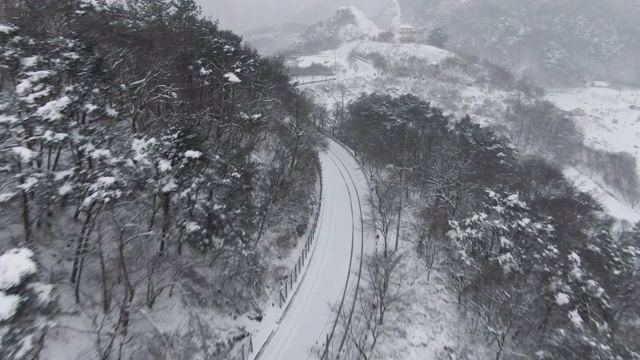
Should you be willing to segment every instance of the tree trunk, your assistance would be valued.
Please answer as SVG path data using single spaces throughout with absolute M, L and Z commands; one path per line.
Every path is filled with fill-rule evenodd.
M 28 194 L 24 189 L 22 192 L 22 212 L 24 232 L 25 243 L 31 243 L 31 231 L 30 214 Z
M 103 248 L 102 247 L 102 236 L 98 235 L 98 251 L 100 263 L 101 275 L 101 280 L 103 300 L 103 310 L 104 314 L 109 313 L 110 309 L 111 301 L 111 297 L 108 288 L 108 284 L 106 267 Z
M 80 304 L 80 290 L 81 276 L 83 272 L 84 258 L 84 256 L 81 256 L 79 261 L 79 265 L 77 267 L 77 275 L 75 283 L 75 287 L 74 292 L 76 304 Z M 84 250 L 83 248 L 83 252 L 84 254 Z
M 72 273 L 72 278 L 71 282 L 75 284 L 75 297 L 76 303 L 80 303 L 80 287 L 82 271 L 83 271 L 84 262 L 88 240 L 93 230 L 93 225 L 95 225 L 95 219 L 101 208 L 98 208 L 94 214 L 93 209 L 93 205 L 87 211 L 87 217 L 83 225 L 80 236 L 78 245 L 75 256 Z M 91 223 L 92 219 L 94 223 Z
M 171 224 L 170 217 L 170 209 L 171 193 L 164 193 L 163 196 L 163 222 L 161 239 L 159 253 L 160 256 L 163 256 L 166 250 L 166 241 L 170 228 Z
M 264 227 L 267 219 L 270 208 L 271 200 L 269 199 L 265 210 L 260 220 L 260 224 L 259 229 L 256 240 L 256 244 L 260 241 L 264 231 Z
M 400 195 L 397 220 L 396 233 L 395 246 L 395 250 L 397 253 L 398 249 L 400 232 L 400 227 L 401 217 L 403 205 L 403 195 L 405 184 L 405 171 L 404 166 L 401 171 L 401 186 L 399 194 Z
M 130 322 L 130 309 L 133 303 L 135 293 L 135 289 L 129 275 L 125 257 L 125 249 L 126 243 L 124 239 L 124 229 L 122 229 L 120 235 L 118 249 L 120 260 L 120 270 L 125 282 L 125 296 L 122 304 L 119 322 L 123 327 L 123 336 L 126 337 L 128 330 L 128 326 Z
M 177 243 L 177 253 L 178 255 L 182 255 L 182 248 L 184 232 L 184 228 L 185 227 L 181 226 L 179 232 L 179 234 Z
M 83 254 L 84 249 L 86 241 L 86 237 L 85 234 L 92 215 L 92 206 L 87 211 L 87 216 L 83 225 L 80 236 L 79 236 L 76 250 L 74 260 L 71 277 L 70 282 L 75 283 L 78 275 L 80 264 L 80 259 Z
M 57 167 L 61 153 L 62 149 L 62 146 L 59 146 L 56 153 L 56 157 L 55 157 L 53 165 L 51 169 L 51 171 L 55 171 Z
M 156 206 L 156 204 L 157 194 L 154 194 L 152 201 L 151 208 L 152 206 L 152 212 L 151 217 L 149 221 L 148 231 L 150 231 L 152 230 L 155 223 L 155 219 L 157 211 Z

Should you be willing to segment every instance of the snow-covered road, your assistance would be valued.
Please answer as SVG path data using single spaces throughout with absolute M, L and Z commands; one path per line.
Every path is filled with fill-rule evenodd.
M 302 282 L 287 312 L 271 340 L 259 357 L 260 360 L 301 360 L 312 358 L 309 351 L 315 346 L 321 345 L 326 336 L 332 330 L 336 317 L 330 308 L 331 303 L 339 306 L 345 291 L 354 287 L 358 278 L 363 242 L 371 238 L 362 233 L 362 219 L 367 191 L 367 185 L 365 177 L 356 161 L 349 152 L 334 141 L 329 140 L 329 149 L 319 155 L 323 172 L 323 198 L 315 248 Z M 351 305 L 346 299 L 341 311 L 348 313 L 351 309 Z

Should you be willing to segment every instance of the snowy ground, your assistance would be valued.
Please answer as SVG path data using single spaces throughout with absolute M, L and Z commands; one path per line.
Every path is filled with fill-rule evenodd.
M 290 65 L 303 68 L 308 67 L 315 63 L 334 69 L 334 77 L 340 81 L 355 80 L 372 80 L 383 76 L 370 62 L 359 59 L 358 55 L 366 56 L 373 53 L 380 54 L 391 63 L 403 61 L 410 57 L 414 57 L 416 61 L 426 65 L 434 65 L 447 58 L 456 57 L 452 53 L 429 45 L 384 43 L 366 40 L 356 40 L 347 43 L 334 50 L 323 51 L 318 54 L 297 57 Z M 296 77 L 295 80 L 302 83 L 308 81 L 307 77 Z
M 584 132 L 587 144 L 595 148 L 618 152 L 626 152 L 634 155 L 640 167 L 640 89 L 625 89 L 621 90 L 605 87 L 590 87 L 564 91 L 551 91 L 546 98 L 556 104 L 560 109 L 573 112 L 576 122 Z
M 637 210 L 632 208 L 627 204 L 619 200 L 604 187 L 598 184 L 590 178 L 584 175 L 574 168 L 568 168 L 563 171 L 566 178 L 582 191 L 589 193 L 593 196 L 603 205 L 606 212 L 617 219 L 624 220 L 634 223 L 640 221 L 640 214 Z
M 350 54 L 364 41 L 352 41 L 334 50 L 324 51 L 315 55 L 297 57 L 295 60 L 295 65 L 302 68 L 311 66 L 314 63 L 323 65 L 333 69 L 335 74 L 333 77 L 343 80 L 357 78 L 374 78 L 377 73 L 376 69 L 369 63 L 359 60 Z M 310 77 L 296 77 L 295 80 L 299 82 L 304 82 L 308 81 Z
M 413 242 L 401 242 L 401 251 L 406 255 L 401 268 L 405 281 L 403 291 L 405 295 L 402 302 L 393 309 L 388 319 L 389 334 L 381 344 L 381 358 L 391 360 L 449 360 L 460 359 L 477 360 L 494 358 L 496 354 L 482 342 L 486 339 L 480 336 L 484 329 L 472 325 L 472 321 L 463 317 L 456 301 L 456 296 L 447 275 L 446 263 L 442 262 L 436 264 L 429 277 L 423 259 L 418 256 Z
M 437 64 L 446 58 L 452 57 L 456 57 L 453 53 L 433 46 L 414 43 L 388 43 L 369 41 L 362 41 L 355 49 L 356 52 L 363 54 L 377 53 L 388 59 L 390 63 L 396 62 L 400 59 L 405 59 L 411 57 L 427 65 L 432 65 Z
M 576 123 L 584 133 L 586 144 L 594 148 L 616 152 L 626 152 L 635 156 L 638 169 L 640 169 L 640 89 L 618 89 L 610 88 L 605 83 L 598 86 L 561 91 L 551 91 L 546 97 L 562 110 L 571 112 Z M 624 202 L 618 199 L 604 187 L 572 168 L 565 169 L 565 176 L 570 180 L 574 181 L 579 188 L 592 194 L 602 203 L 609 214 L 617 218 L 633 222 L 640 221 L 640 213 Z

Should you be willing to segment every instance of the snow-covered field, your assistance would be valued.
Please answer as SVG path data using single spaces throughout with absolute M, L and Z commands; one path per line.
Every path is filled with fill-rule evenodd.
M 621 90 L 605 87 L 589 87 L 565 91 L 551 91 L 546 97 L 562 110 L 572 111 L 576 122 L 584 132 L 587 144 L 595 148 L 613 151 L 627 152 L 635 155 L 640 160 L 640 89 L 625 89 Z
M 546 97 L 562 110 L 570 112 L 575 122 L 584 133 L 586 144 L 594 148 L 608 151 L 629 153 L 635 157 L 638 168 L 640 170 L 640 89 L 614 89 L 603 83 L 595 86 L 564 91 L 550 91 Z M 592 194 L 602 203 L 609 214 L 617 218 L 633 222 L 640 221 L 640 212 L 617 198 L 608 190 L 583 174 L 579 173 L 575 168 L 565 169 L 565 175 L 569 180 L 573 180 L 579 188 Z
M 481 123 L 495 122 L 495 114 L 503 114 L 506 107 L 502 104 L 510 93 L 493 86 L 478 83 L 475 79 L 454 68 L 442 69 L 438 77 L 428 74 L 410 74 L 400 77 L 392 73 L 386 73 L 374 67 L 371 61 L 364 61 L 359 57 L 374 54 L 381 55 L 388 63 L 396 66 L 410 62 L 420 67 L 437 66 L 447 59 L 458 58 L 454 53 L 433 46 L 411 43 L 406 44 L 377 42 L 364 39 L 351 41 L 336 49 L 306 56 L 296 57 L 289 66 L 308 67 L 314 63 L 323 65 L 334 70 L 334 76 L 310 76 L 293 78 L 306 90 L 313 94 L 315 101 L 330 110 L 338 103 L 348 103 L 362 94 L 375 92 L 397 96 L 409 93 L 422 97 L 453 115 L 458 116 L 471 113 Z

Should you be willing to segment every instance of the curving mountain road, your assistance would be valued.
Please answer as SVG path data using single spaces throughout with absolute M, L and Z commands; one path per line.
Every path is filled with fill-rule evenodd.
M 360 263 L 364 242 L 369 237 L 362 233 L 363 209 L 368 188 L 365 177 L 356 161 L 348 151 L 330 139 L 328 149 L 320 154 L 324 186 L 321 212 L 317 234 L 316 247 L 309 263 L 305 277 L 286 314 L 276 330 L 274 335 L 260 356 L 259 360 L 302 360 L 314 357 L 309 352 L 315 346 L 322 346 L 322 342 L 332 331 L 337 316 L 331 310 L 330 305 L 337 304 L 343 314 L 351 311 L 351 305 L 344 295 L 349 290 L 355 287 L 359 277 Z

